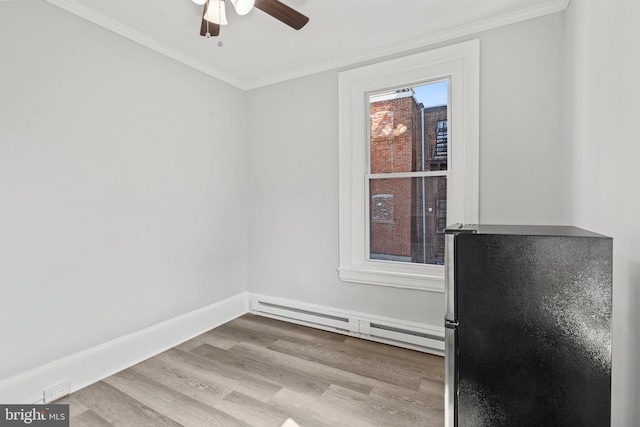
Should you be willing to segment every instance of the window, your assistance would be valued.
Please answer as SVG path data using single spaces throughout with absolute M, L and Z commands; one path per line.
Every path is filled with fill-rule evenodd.
M 479 87 L 479 44 L 477 40 L 342 72 L 339 76 L 340 116 L 340 261 L 339 272 L 341 280 L 362 283 L 439 291 L 444 291 L 444 227 L 455 222 L 478 223 L 478 131 Z M 422 88 L 445 86 L 446 102 L 442 105 L 425 106 L 418 95 Z
M 446 127 L 448 110 L 448 79 L 427 84 L 369 95 L 370 125 L 368 155 L 368 172 L 365 177 L 369 191 L 370 222 L 367 234 L 369 238 L 368 259 L 440 265 L 444 265 L 444 240 L 443 230 L 446 225 L 446 194 L 448 174 L 447 137 Z M 392 201 L 395 196 L 395 204 L 382 203 L 382 197 Z M 382 208 L 386 215 L 381 222 Z

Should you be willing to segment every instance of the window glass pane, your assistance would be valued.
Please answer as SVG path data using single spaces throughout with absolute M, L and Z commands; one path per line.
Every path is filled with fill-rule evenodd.
M 370 174 L 443 170 L 447 170 L 448 136 L 447 115 L 448 81 L 442 81 L 423 85 L 379 93 L 370 96 Z
M 447 181 L 445 176 L 435 177 L 396 178 L 371 179 L 369 183 L 370 195 L 370 259 L 429 264 L 444 265 L 444 230 L 446 226 L 447 202 Z

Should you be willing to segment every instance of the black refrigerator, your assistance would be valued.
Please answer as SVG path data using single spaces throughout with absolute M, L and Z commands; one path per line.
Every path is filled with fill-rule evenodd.
M 511 226 L 454 224 L 446 229 L 445 400 L 445 425 L 470 427 L 525 426 L 610 426 L 611 370 L 612 255 L 612 238 L 573 227 L 557 226 Z

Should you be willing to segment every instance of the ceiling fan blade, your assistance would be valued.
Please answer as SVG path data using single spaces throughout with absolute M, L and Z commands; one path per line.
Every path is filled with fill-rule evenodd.
M 220 25 L 210 22 L 205 19 L 206 12 L 207 10 L 208 2 L 206 2 L 203 7 L 203 13 L 201 23 L 200 35 L 205 37 L 208 31 L 211 36 L 218 36 L 220 31 Z
M 303 28 L 309 20 L 309 18 L 277 0 L 255 0 L 255 7 L 277 19 L 289 26 L 297 30 Z

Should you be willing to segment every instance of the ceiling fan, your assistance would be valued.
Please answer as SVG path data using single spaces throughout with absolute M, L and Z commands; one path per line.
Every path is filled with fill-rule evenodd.
M 239 15 L 245 15 L 255 7 L 291 27 L 298 30 L 305 26 L 309 18 L 278 0 L 228 0 Z M 205 37 L 218 36 L 220 32 L 220 26 L 227 24 L 225 9 L 225 0 L 192 0 L 196 3 L 203 6 L 203 11 L 200 30 L 200 35 Z

